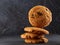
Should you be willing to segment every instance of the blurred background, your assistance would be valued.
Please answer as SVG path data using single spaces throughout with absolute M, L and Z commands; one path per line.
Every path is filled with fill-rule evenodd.
M 51 32 L 49 33 L 56 34 L 60 34 L 60 0 L 0 0 L 0 36 L 11 35 L 19 35 L 23 33 L 24 33 L 24 27 L 31 26 L 28 20 L 28 16 L 27 18 L 28 14 L 29 9 L 30 9 L 34 6 L 39 5 L 43 5 L 49 8 L 53 14 L 52 16 L 54 17 L 52 17 L 53 19 L 50 25 L 45 28 L 46 29 L 49 31 Z

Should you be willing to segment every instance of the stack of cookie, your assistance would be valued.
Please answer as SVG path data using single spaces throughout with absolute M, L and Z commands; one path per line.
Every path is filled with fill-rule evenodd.
M 41 28 L 33 27 L 25 27 L 24 30 L 25 31 L 27 32 L 23 34 L 22 33 L 21 38 L 25 39 L 25 42 L 28 43 L 47 43 L 49 41 L 47 40 L 49 39 L 45 38 L 45 34 L 49 34 L 50 33 L 46 30 Z
M 28 14 L 28 18 L 30 23 L 33 27 L 25 27 L 24 30 L 25 31 L 27 32 L 23 34 L 22 33 L 21 38 L 25 39 L 25 42 L 28 43 L 47 43 L 49 41 L 47 40 L 49 39 L 45 38 L 45 34 L 49 34 L 49 31 L 48 31 L 44 29 L 43 28 L 47 26 L 51 23 L 52 19 L 52 14 L 50 10 L 46 7 L 44 6 L 39 5 L 37 6 L 36 6 L 31 9 L 30 10 Z

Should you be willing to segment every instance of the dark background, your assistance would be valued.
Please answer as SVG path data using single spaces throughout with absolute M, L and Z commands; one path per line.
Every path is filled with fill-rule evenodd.
M 34 6 L 38 5 L 42 5 L 46 6 L 52 11 L 53 15 L 52 14 L 53 18 L 52 16 L 53 20 L 52 23 L 47 27 L 45 28 L 51 32 L 49 33 L 60 34 L 60 0 L 0 0 L 0 33 L 1 37 L 3 35 L 19 35 L 25 32 L 23 31 L 24 27 L 29 26 L 31 26 L 29 22 L 28 21 L 27 15 L 28 16 L 27 14 L 30 8 L 32 8 Z
M 0 0 L 0 45 L 60 45 L 60 0 Z M 23 39 L 20 38 L 20 35 L 24 33 L 24 27 L 31 26 L 28 20 L 28 16 L 27 18 L 28 14 L 27 14 L 30 9 L 34 6 L 36 6 L 37 5 L 43 5 L 49 8 L 53 14 L 52 17 L 53 19 L 50 25 L 45 28 L 46 29 L 50 32 L 50 35 L 47 35 L 44 37 L 48 38 L 49 42 L 48 40 L 48 43 L 44 44 L 46 43 L 40 44 L 42 43 L 38 44 L 26 44 Z

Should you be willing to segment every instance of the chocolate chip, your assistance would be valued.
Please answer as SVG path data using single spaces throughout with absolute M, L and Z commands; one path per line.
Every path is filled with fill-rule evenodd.
M 44 15 L 40 12 L 37 12 L 37 14 L 41 16 L 42 15 Z
M 43 23 L 43 20 L 40 21 Z
M 34 15 L 32 14 L 31 18 L 34 18 Z
M 48 11 L 48 9 L 45 10 Z

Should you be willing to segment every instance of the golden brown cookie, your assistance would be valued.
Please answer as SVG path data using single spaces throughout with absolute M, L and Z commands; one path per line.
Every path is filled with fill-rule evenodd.
M 48 41 L 48 39 L 47 38 L 44 38 L 40 39 L 25 39 L 25 42 L 28 43 L 47 43 Z
M 21 35 L 21 38 L 28 39 L 36 39 L 43 38 L 45 36 L 43 35 L 39 35 L 31 33 L 25 33 Z
M 39 35 L 37 36 L 38 38 L 36 39 L 44 38 L 46 36 L 42 34 L 43 35 Z
M 45 42 L 41 39 L 33 40 L 35 39 L 25 39 L 25 42 L 28 43 L 42 43 Z
M 42 28 L 48 26 L 52 20 L 52 14 L 50 10 L 46 7 L 45 6 L 37 5 L 39 6 L 35 6 L 29 10 L 28 14 L 28 18 L 31 25 L 35 27 L 39 27 Z
M 48 41 L 48 39 L 47 38 L 43 38 L 41 39 L 45 42 L 43 43 L 47 43 Z
M 49 31 L 46 30 L 41 28 L 35 27 L 26 27 L 25 26 L 24 31 L 32 33 L 41 34 L 49 34 Z

